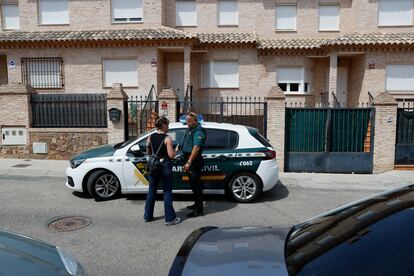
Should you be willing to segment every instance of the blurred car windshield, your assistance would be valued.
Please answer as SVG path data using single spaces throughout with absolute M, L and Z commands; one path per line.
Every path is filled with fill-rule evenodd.
M 290 275 L 414 275 L 414 185 L 381 196 L 375 197 L 310 221 L 293 229 L 287 241 L 285 255 L 288 268 Z
M 114 145 L 115 150 L 116 149 L 120 149 L 125 147 L 129 145 L 141 137 L 142 137 L 151 132 L 155 131 L 155 129 L 152 129 L 143 133 L 137 138 L 133 138 L 129 140 L 122 142 L 119 143 Z

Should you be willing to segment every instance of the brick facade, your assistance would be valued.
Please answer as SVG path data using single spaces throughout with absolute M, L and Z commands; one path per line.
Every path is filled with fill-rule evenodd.
M 395 149 L 397 117 L 397 104 L 394 98 L 386 92 L 382 92 L 375 98 L 374 105 L 376 110 L 375 117 L 375 127 L 374 150 L 373 164 L 374 166 L 374 173 L 378 173 L 388 171 L 394 169 L 395 153 Z
M 68 1 L 69 9 L 69 25 L 40 25 L 37 11 L 38 1 L 34 0 L 18 0 L 20 16 L 20 29 L 26 31 L 45 31 L 68 30 L 83 30 L 132 29 L 144 27 L 152 27 L 161 26 L 162 14 L 161 1 L 157 0 L 147 0 L 143 1 L 144 5 L 143 10 L 144 11 L 142 23 L 112 23 L 111 16 L 111 7 L 110 0 L 86 1 Z
M 147 95 L 152 85 L 156 87 L 157 95 L 170 86 L 181 101 L 188 85 L 193 86 L 193 100 L 215 97 L 265 97 L 278 85 L 277 67 L 301 67 L 305 69 L 309 86 L 308 93 L 284 93 L 284 101 L 289 106 L 304 106 L 309 107 L 333 105 L 340 80 L 347 77 L 345 107 L 355 107 L 370 101 L 369 92 L 375 97 L 386 90 L 386 64 L 414 63 L 414 25 L 395 27 L 378 27 L 378 1 L 362 0 L 284 0 L 238 1 L 238 26 L 218 26 L 218 0 L 196 0 L 197 14 L 197 27 L 176 27 L 176 0 L 143 0 L 143 22 L 123 24 L 111 22 L 111 0 L 83 1 L 69 1 L 69 24 L 54 26 L 38 25 L 37 1 L 19 0 L 20 20 L 21 31 L 0 31 L 0 67 L 8 70 L 0 70 L 0 83 L 22 83 L 21 59 L 29 57 L 60 57 L 63 61 L 64 88 L 55 90 L 38 90 L 37 93 L 111 93 L 111 87 L 105 87 L 103 76 L 103 60 L 129 58 L 137 60 L 138 87 L 122 87 L 127 95 Z M 239 64 L 239 86 L 234 88 L 206 88 L 202 86 L 203 63 L 223 60 L 237 60 Z M 295 31 L 277 31 L 275 25 L 275 7 L 279 4 L 295 4 L 297 8 L 297 27 Z M 340 4 L 339 31 L 319 32 L 319 4 Z M 24 86 L 0 88 L 0 120 L 9 113 L 7 96 L 1 90 L 18 91 Z M 112 142 L 122 140 L 124 135 L 120 126 L 109 123 L 109 135 L 99 140 Z M 30 110 L 25 110 L 29 115 L 20 121 L 19 115 L 11 122 L 0 121 L 0 125 L 17 124 L 29 128 Z M 17 106 L 27 106 L 28 96 L 17 94 L 10 108 L 15 111 Z M 279 100 L 269 111 L 269 116 L 280 117 L 284 108 Z M 178 81 L 181 91 L 177 91 L 177 80 L 171 67 L 181 62 L 183 68 Z M 414 93 L 403 91 L 392 95 L 397 99 L 414 98 Z M 270 138 L 281 153 L 282 135 Z M 108 104 L 124 111 L 121 99 L 117 98 L 112 103 L 110 98 Z M 139 32 L 143 31 L 143 36 L 134 39 L 134 34 L 121 32 L 126 30 Z M 276 126 L 269 124 L 269 134 Z M 387 39 L 379 34 L 391 34 Z M 364 35 L 352 37 L 356 32 Z M 17 62 L 15 66 L 10 65 L 11 61 Z M 20 151 L 28 151 L 27 146 Z M 29 38 L 38 35 L 34 40 Z

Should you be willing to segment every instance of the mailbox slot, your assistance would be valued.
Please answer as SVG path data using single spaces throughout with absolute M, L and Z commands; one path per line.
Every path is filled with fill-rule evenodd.
M 108 110 L 109 114 L 110 121 L 115 122 L 119 122 L 121 118 L 121 110 L 120 110 L 116 108 L 112 108 Z

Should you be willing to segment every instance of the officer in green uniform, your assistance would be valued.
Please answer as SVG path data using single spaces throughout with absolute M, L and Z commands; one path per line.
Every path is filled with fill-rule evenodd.
M 194 205 L 188 206 L 187 208 L 193 211 L 186 217 L 195 217 L 203 215 L 203 184 L 201 180 L 201 173 L 204 163 L 202 154 L 206 137 L 206 133 L 199 123 L 197 114 L 193 113 L 189 113 L 186 118 L 188 129 L 184 138 L 182 151 L 185 162 L 184 168 L 184 172 L 188 173 L 189 180 L 192 191 L 193 191 Z

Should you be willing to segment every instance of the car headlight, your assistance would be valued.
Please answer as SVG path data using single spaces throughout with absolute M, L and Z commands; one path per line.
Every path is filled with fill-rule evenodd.
M 70 160 L 70 165 L 72 169 L 74 169 L 81 165 L 86 159 L 76 159 L 74 160 Z
M 57 247 L 58 248 L 56 248 L 63 263 L 65 267 L 65 268 L 69 274 L 70 275 L 86 275 L 85 272 L 82 267 L 77 261 L 74 257 Z

